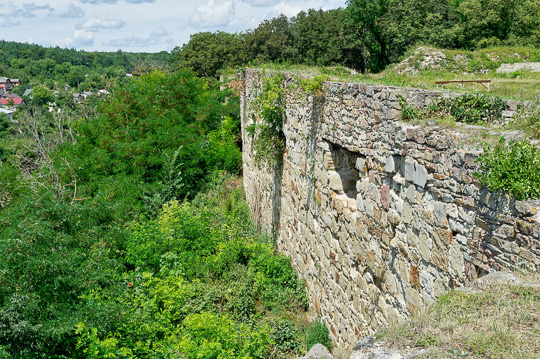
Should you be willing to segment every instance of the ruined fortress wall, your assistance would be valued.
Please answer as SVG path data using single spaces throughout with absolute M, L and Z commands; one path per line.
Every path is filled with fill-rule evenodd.
M 400 121 L 401 113 L 397 95 L 401 95 L 418 106 L 424 106 L 438 96 L 449 96 L 441 92 L 354 83 L 324 82 L 323 93 L 316 97 L 294 90 L 287 96 L 286 117 L 283 129 L 286 137 L 286 149 L 282 167 L 270 170 L 257 167 L 254 162 L 253 136 L 244 129 L 260 119 L 254 102 L 261 89 L 261 76 L 270 76 L 254 70 L 244 72 L 245 87 L 242 98 L 242 120 L 244 187 L 253 218 L 265 232 L 275 233 L 278 249 L 291 257 L 293 266 L 307 284 L 311 311 L 326 322 L 335 340 L 342 344 L 354 344 L 359 338 L 372 333 L 393 318 L 406 318 L 412 311 L 429 303 L 449 289 L 467 285 L 481 273 L 493 270 L 520 268 L 536 271 L 540 265 L 540 203 L 536 201 L 519 201 L 486 191 L 473 175 L 477 167 L 476 160 L 480 152 L 470 134 L 454 129 L 445 129 L 435 126 L 416 126 Z M 286 83 L 295 82 L 294 76 L 286 75 Z M 509 102 L 508 110 L 515 110 L 515 103 Z

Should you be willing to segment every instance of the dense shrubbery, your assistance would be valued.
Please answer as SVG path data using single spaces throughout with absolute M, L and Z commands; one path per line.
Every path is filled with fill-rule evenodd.
M 502 120 L 502 112 L 506 106 L 503 100 L 497 96 L 491 96 L 480 94 L 465 94 L 448 99 L 439 98 L 423 108 L 419 108 L 415 105 L 411 105 L 405 100 L 403 96 L 399 95 L 398 100 L 401 107 L 403 120 L 415 122 L 424 121 L 431 119 L 441 119 L 473 124 L 496 124 Z
M 273 321 L 267 314 L 272 309 L 273 315 L 290 311 L 305 311 L 307 303 L 305 289 L 297 279 L 288 259 L 273 254 L 272 246 L 264 242 L 250 225 L 248 211 L 241 197 L 237 182 L 220 177 L 221 184 L 215 184 L 209 193 L 197 196 L 192 202 L 170 202 L 156 218 L 131 224 L 127 238 L 125 255 L 127 267 L 134 269 L 123 273 L 118 286 L 91 293 L 83 297 L 89 309 L 108 308 L 110 317 L 105 324 L 89 318 L 78 324 L 79 347 L 88 353 L 98 351 L 101 357 L 112 354 L 137 357 L 155 356 L 159 354 L 163 357 L 216 357 L 226 354 L 230 357 L 268 357 L 273 340 L 271 336 Z
M 68 118 L 36 109 L 19 112 L 19 124 L 2 123 L 0 130 L 0 180 L 0 251 L 4 254 L 0 266 L 0 357 L 9 358 L 188 357 L 268 357 L 275 346 L 283 353 L 299 353 L 300 346 L 284 347 L 284 335 L 277 335 L 275 329 L 285 320 L 291 320 L 291 342 L 302 343 L 300 324 L 307 306 L 305 287 L 297 278 L 288 258 L 274 254 L 273 246 L 252 227 L 239 182 L 222 171 L 238 172 L 242 165 L 237 141 L 239 119 L 238 99 L 229 91 L 218 91 L 187 71 L 173 75 L 153 73 L 125 85 L 91 112 L 78 107 L 65 113 Z

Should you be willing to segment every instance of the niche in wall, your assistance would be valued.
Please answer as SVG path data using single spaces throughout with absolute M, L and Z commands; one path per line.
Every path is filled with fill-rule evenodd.
M 331 178 L 330 188 L 340 195 L 345 195 L 349 198 L 356 199 L 357 193 L 357 189 L 356 185 L 359 178 L 359 173 L 356 167 L 356 162 L 359 156 L 360 157 L 358 153 L 352 152 L 336 144 L 330 143 L 330 151 L 332 163 L 329 163 L 328 168 L 331 171 L 335 171 L 339 177 Z

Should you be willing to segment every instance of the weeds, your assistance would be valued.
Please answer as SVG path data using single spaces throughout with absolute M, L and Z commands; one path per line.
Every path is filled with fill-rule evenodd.
M 382 337 L 387 343 L 399 349 L 407 346 L 424 347 L 426 351 L 423 357 L 430 358 L 456 358 L 463 357 L 486 358 L 540 358 L 540 332 L 537 324 L 540 320 L 540 287 L 532 287 L 498 285 L 487 290 L 469 293 L 458 291 L 452 291 L 438 298 L 434 305 L 411 316 L 411 321 L 403 325 L 395 321 L 391 322 Z M 540 279 L 536 273 L 532 282 L 538 284 Z

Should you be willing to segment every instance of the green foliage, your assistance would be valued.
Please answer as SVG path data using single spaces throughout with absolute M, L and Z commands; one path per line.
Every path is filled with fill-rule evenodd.
M 180 68 L 187 68 L 193 70 L 200 76 L 214 78 L 218 76 L 218 70 L 229 67 L 233 67 L 245 64 L 247 60 L 240 35 L 227 33 L 222 31 L 213 33 L 207 32 L 203 32 L 191 35 L 189 43 L 180 48 L 176 47 L 171 53 L 172 61 Z
M 58 47 L 52 47 L 48 48 L 33 44 L 19 43 L 0 40 L 0 73 L 9 78 L 19 78 L 22 82 L 21 91 L 24 87 L 31 88 L 37 85 L 46 85 L 49 89 L 60 90 L 64 89 L 64 84 L 68 84 L 75 92 L 79 85 L 85 84 L 85 89 L 94 88 L 98 84 L 94 81 L 99 75 L 103 82 L 113 79 L 118 82 L 126 82 L 126 73 L 130 73 L 136 70 L 136 65 L 140 62 L 152 63 L 155 68 L 160 68 L 168 61 L 169 54 L 165 52 L 152 54 L 132 53 L 126 53 L 120 50 L 115 52 L 90 52 L 72 49 L 62 49 Z M 20 91 L 17 86 L 15 91 Z
M 419 122 L 431 119 L 449 121 L 453 121 L 476 124 L 493 124 L 499 122 L 502 118 L 502 112 L 506 105 L 504 101 L 500 97 L 477 94 L 465 94 L 446 100 L 442 98 L 437 99 L 424 108 L 419 108 L 415 105 L 411 105 L 405 100 L 403 96 L 399 95 L 398 98 L 402 111 L 402 118 L 406 121 Z
M 271 337 L 275 344 L 276 349 L 283 353 L 285 355 L 290 352 L 297 353 L 301 344 L 299 340 L 299 334 L 297 329 L 294 325 L 287 321 L 283 321 L 276 324 L 271 335 Z
M 269 77 L 263 77 L 263 87 L 260 94 L 256 100 L 256 106 L 258 106 L 262 121 L 257 126 L 258 133 L 256 135 L 253 145 L 256 152 L 254 159 L 256 164 L 260 166 L 264 163 L 270 168 L 273 168 L 281 163 L 283 154 L 285 147 L 285 137 L 282 129 L 285 110 L 285 98 L 287 89 L 283 87 L 283 74 L 276 73 Z
M 319 75 L 321 76 L 316 76 L 311 78 L 307 78 L 300 81 L 299 87 L 305 92 L 311 95 L 320 95 L 322 92 L 323 86 L 323 82 L 328 80 L 328 76 Z
M 449 107 L 450 113 L 458 122 L 475 123 L 493 123 L 502 119 L 502 111 L 505 109 L 506 105 L 501 98 L 478 94 L 466 94 L 453 98 L 450 102 Z
M 401 107 L 402 113 L 402 118 L 404 121 L 408 121 L 418 119 L 420 116 L 421 110 L 417 107 L 413 105 L 409 105 L 406 99 L 401 95 L 397 95 L 398 101 Z
M 145 209 L 156 209 L 169 200 L 189 196 L 199 190 L 204 183 L 203 179 L 213 170 L 224 166 L 232 171 L 238 170 L 238 150 L 234 151 L 235 144 L 233 139 L 236 128 L 232 124 L 238 117 L 238 109 L 232 110 L 226 102 L 229 97 L 234 105 L 233 94 L 229 91 L 218 91 L 188 71 L 180 71 L 173 75 L 156 72 L 137 79 L 116 90 L 114 94 L 100 104 L 98 116 L 79 123 L 77 129 L 80 135 L 76 143 L 63 146 L 63 155 L 72 161 L 81 185 L 79 189 L 83 197 L 94 197 L 106 201 L 114 201 L 118 209 L 118 216 L 134 215 Z M 230 118 L 222 125 L 222 115 Z
M 107 287 L 113 278 L 113 273 L 121 267 L 114 248 L 122 242 L 123 234 L 121 228 L 109 229 L 101 225 L 110 218 L 110 209 L 98 206 L 69 205 L 58 203 L 47 193 L 40 193 L 39 200 L 27 195 L 8 211 L 0 211 L 0 250 L 3 254 L 3 259 L 0 264 L 2 283 L 0 287 L 0 345 L 4 345 L 13 354 L 33 356 L 45 352 L 61 354 L 73 349 L 73 329 L 81 310 L 76 304 L 80 295 L 86 291 L 100 286 Z
M 281 15 L 265 20 L 254 29 L 246 33 L 244 37 L 244 42 L 249 60 L 259 60 L 265 62 L 274 62 L 278 63 L 292 60 L 295 53 L 292 29 L 293 24 L 285 15 Z
M 206 160 L 213 170 L 224 170 L 230 173 L 240 173 L 242 166 L 242 153 L 238 146 L 238 142 L 241 141 L 240 134 L 237 129 L 237 125 L 230 116 L 226 116 L 218 129 L 209 132 L 208 137 L 207 156 Z
M 540 150 L 527 140 L 517 141 L 511 141 L 507 144 L 502 137 L 499 142 L 494 146 L 484 145 L 484 153 L 480 156 L 478 160 L 480 167 L 479 171 L 476 175 L 487 188 L 491 191 L 503 191 L 508 193 L 517 199 L 522 200 L 540 197 Z
M 124 273 L 118 286 L 94 291 L 84 296 L 87 309 L 102 312 L 105 307 L 111 317 L 101 322 L 90 316 L 78 324 L 78 346 L 85 353 L 95 352 L 97 356 L 128 353 L 134 357 L 145 357 L 158 354 L 164 357 L 216 357 L 223 356 L 235 358 L 253 357 L 260 358 L 268 356 L 274 343 L 298 343 L 298 330 L 290 326 L 287 339 L 284 331 L 280 336 L 269 328 L 269 312 L 294 315 L 307 309 L 305 287 L 297 279 L 288 259 L 281 255 L 274 255 L 272 246 L 262 241 L 253 230 L 248 220 L 249 216 L 245 203 L 239 197 L 240 191 L 235 182 L 220 176 L 210 192 L 198 196 L 191 202 L 170 202 L 155 219 L 141 221 L 131 225 L 126 247 L 127 266 L 134 269 Z M 280 297 L 269 299 L 278 293 L 282 293 Z
M 308 351 L 313 345 L 319 343 L 323 344 L 330 352 L 332 350 L 333 344 L 329 336 L 329 331 L 325 324 L 320 321 L 312 321 L 309 325 L 306 331 L 306 343 Z
M 43 86 L 36 86 L 32 94 L 32 104 L 36 105 L 37 106 L 43 106 L 53 102 L 54 101 L 54 97 L 52 93 L 53 92 L 49 90 Z
M 444 2 L 433 0 L 428 1 L 412 0 L 400 1 L 396 0 L 349 0 L 347 9 L 348 15 L 347 19 L 354 24 L 365 49 L 362 53 L 370 70 L 379 71 L 390 63 L 395 62 L 413 45 L 425 44 L 441 48 L 468 49 L 483 48 L 504 45 L 520 45 L 538 47 L 540 38 L 540 26 L 536 20 L 540 17 L 538 0 L 510 1 L 499 0 L 495 1 L 479 0 L 450 1 Z M 480 63 L 474 61 L 469 63 L 469 71 L 474 71 L 480 68 Z
M 184 328 L 186 333 L 182 338 L 179 344 L 179 354 L 188 359 L 209 358 L 263 358 L 268 356 L 268 349 L 271 342 L 268 327 L 261 328 L 257 331 L 251 330 L 248 326 L 236 324 L 226 316 L 221 317 L 213 314 L 205 313 L 200 314 L 193 314 L 187 317 L 184 321 Z

